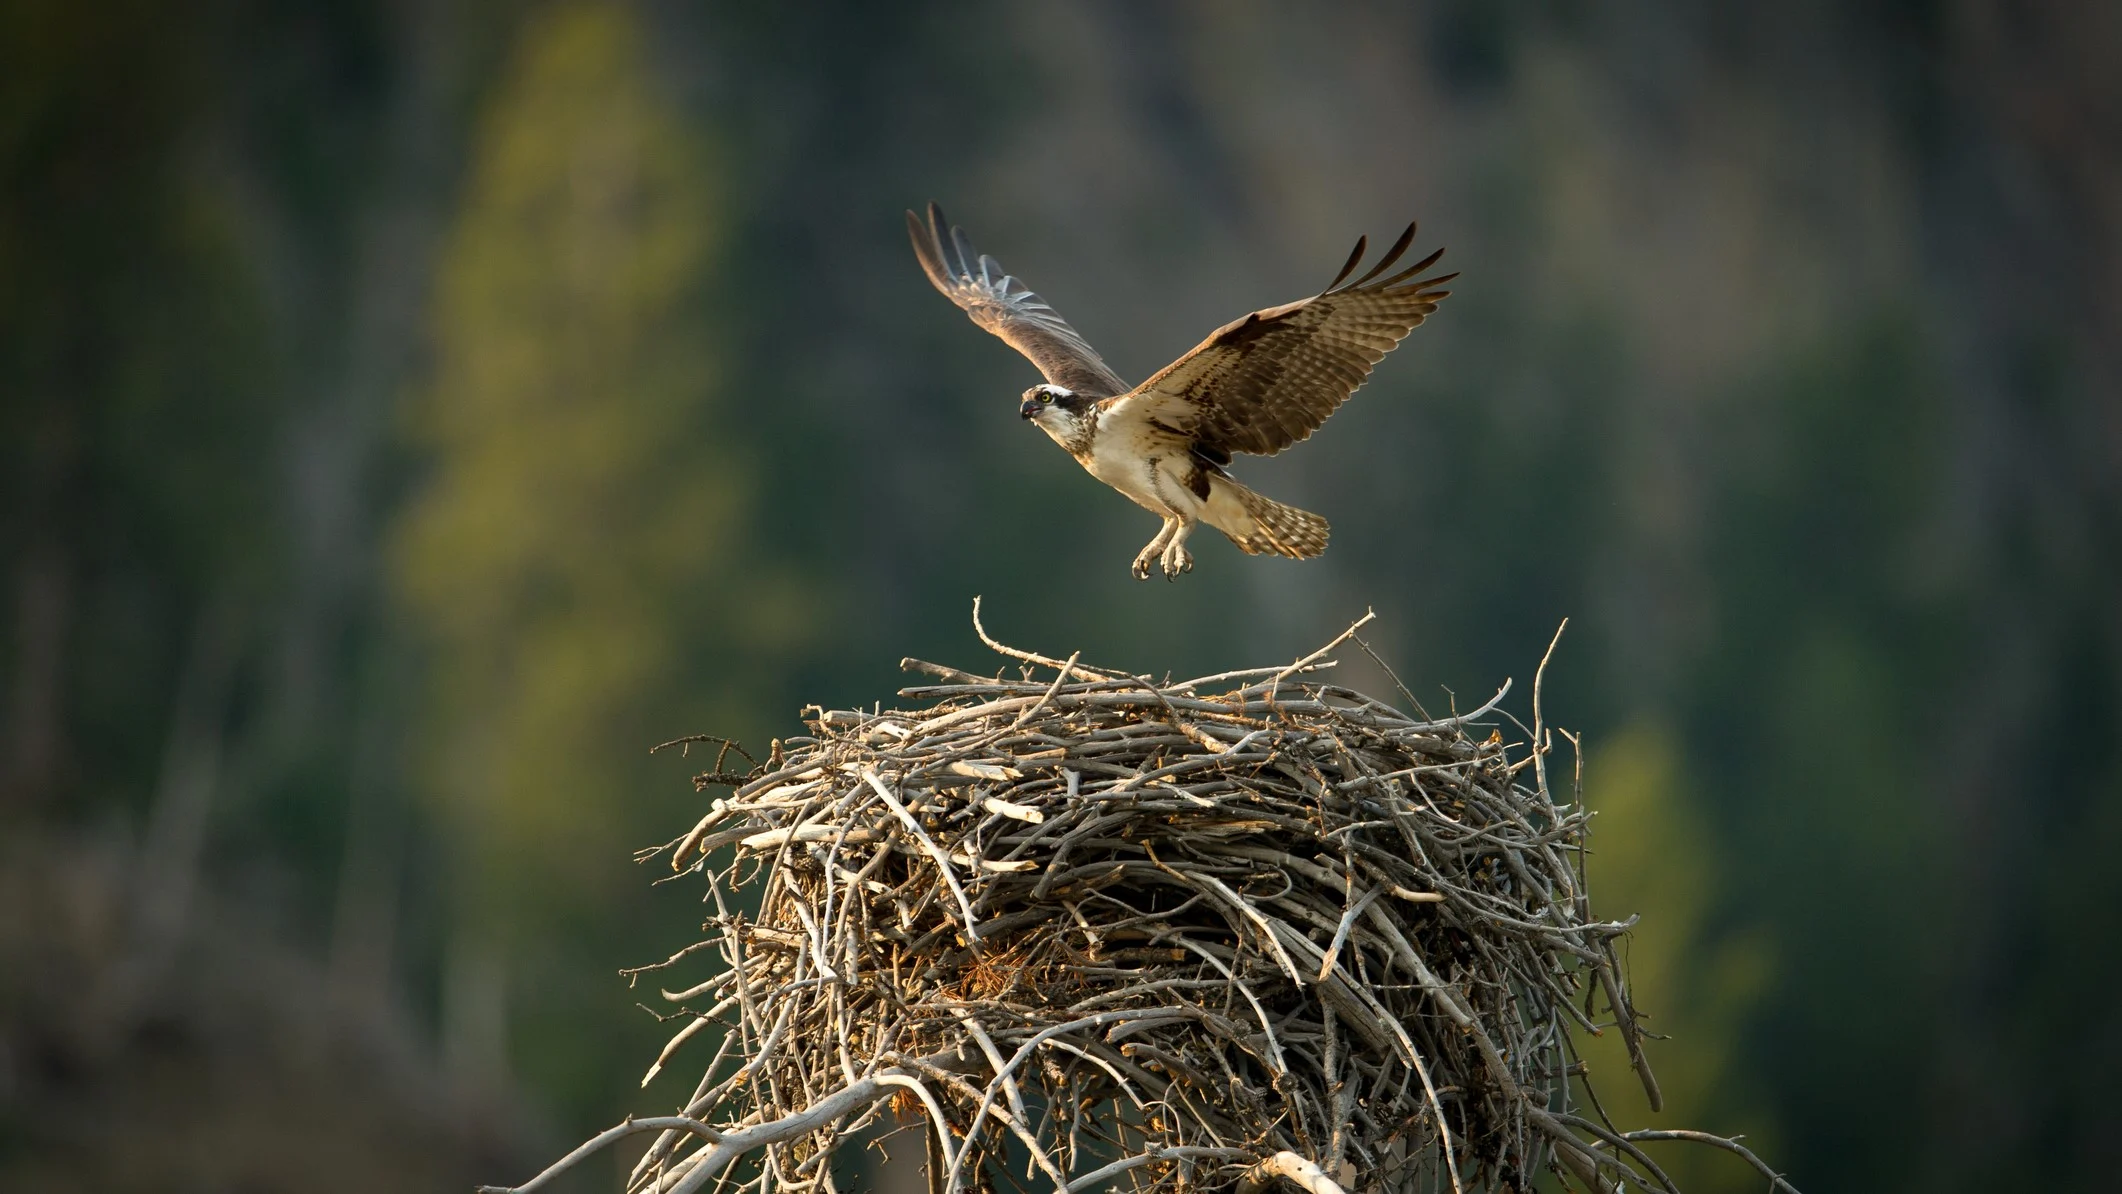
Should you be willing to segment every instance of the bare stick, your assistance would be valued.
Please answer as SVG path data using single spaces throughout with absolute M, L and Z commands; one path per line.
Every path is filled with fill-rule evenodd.
M 1356 632 L 1376 617 L 1374 610 L 1367 610 L 1365 615 L 1357 620 L 1327 645 L 1296 661 L 1276 673 L 1265 685 L 1270 700 L 1283 681 L 1293 674 L 1314 664 L 1329 654 L 1342 643 L 1355 636 Z
M 1048 657 L 1006 646 L 993 639 L 986 631 L 981 621 L 981 597 L 976 595 L 973 602 L 972 619 L 976 632 L 984 644 L 998 653 L 1008 657 L 1050 668 L 1061 669 L 1072 665 Z M 1126 673 L 1088 667 L 1087 665 L 1073 665 L 1086 672 L 1092 672 L 1110 678 L 1126 678 Z
M 672 1130 L 688 1132 L 718 1146 L 726 1139 L 722 1134 L 704 1123 L 685 1117 L 670 1116 L 626 1120 L 592 1138 L 524 1184 L 512 1187 L 490 1186 L 475 1186 L 476 1194 L 531 1194 L 589 1157 L 620 1140 L 642 1132 Z
M 1243 1150 L 1228 1148 L 1181 1146 L 1155 1149 L 1116 1161 L 1071 1180 L 1067 1187 L 1067 1194 L 1078 1194 L 1082 1191 L 1095 1189 L 1111 1178 L 1145 1164 L 1185 1158 L 1235 1159 L 1247 1155 Z
M 1699 1131 L 1669 1129 L 1665 1130 L 1640 1130 L 1622 1134 L 1622 1138 L 1634 1143 L 1665 1141 L 1687 1141 L 1704 1144 L 1730 1151 L 1743 1158 L 1759 1172 L 1770 1180 L 1773 1188 L 1797 1194 L 1795 1188 L 1780 1174 L 1735 1138 L 1721 1137 Z

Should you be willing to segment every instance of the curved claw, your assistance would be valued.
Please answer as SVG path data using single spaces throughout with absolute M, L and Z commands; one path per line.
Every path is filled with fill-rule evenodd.
M 1160 558 L 1160 565 L 1168 580 L 1175 580 L 1179 575 L 1191 571 L 1193 566 L 1193 556 L 1183 547 L 1175 543 L 1165 549 Z
M 1143 548 L 1134 561 L 1133 573 L 1137 579 L 1147 579 L 1152 565 L 1162 569 L 1168 580 L 1175 579 L 1179 572 L 1190 570 L 1191 560 L 1181 544 L 1188 528 L 1176 517 L 1169 517 L 1156 536 Z

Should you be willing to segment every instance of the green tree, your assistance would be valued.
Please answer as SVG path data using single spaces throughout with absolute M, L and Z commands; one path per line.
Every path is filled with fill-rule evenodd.
M 442 815 L 456 893 L 442 986 L 444 1043 L 464 1069 L 496 1079 L 520 1066 L 542 1088 L 579 1091 L 611 1078 L 610 1058 L 632 1054 L 582 1031 L 580 1000 L 608 1000 L 615 1017 L 625 998 L 600 962 L 638 961 L 660 934 L 630 941 L 611 926 L 643 923 L 644 878 L 626 862 L 631 848 L 670 832 L 683 791 L 676 766 L 648 764 L 643 747 L 704 726 L 741 728 L 754 698 L 735 678 L 792 636 L 802 613 L 788 588 L 745 575 L 738 560 L 751 482 L 740 451 L 720 432 L 711 281 L 723 223 L 710 155 L 659 94 L 633 17 L 619 6 L 570 4 L 529 23 L 488 109 L 461 211 L 440 265 L 435 382 L 418 405 L 414 437 L 434 462 L 431 480 L 403 514 L 396 541 L 394 587 L 430 662 L 422 780 Z M 573 941 L 547 941 L 556 925 Z

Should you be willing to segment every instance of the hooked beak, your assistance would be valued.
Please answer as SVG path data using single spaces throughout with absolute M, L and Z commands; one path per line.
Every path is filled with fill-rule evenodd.
M 1026 420 L 1035 419 L 1042 405 L 1036 400 L 1027 398 L 1020 405 L 1020 417 Z

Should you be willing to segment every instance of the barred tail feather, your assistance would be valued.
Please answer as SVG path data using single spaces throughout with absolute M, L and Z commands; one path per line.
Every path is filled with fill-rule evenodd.
M 1248 554 L 1275 554 L 1298 559 L 1314 558 L 1326 550 L 1330 533 L 1329 521 L 1319 515 L 1271 500 L 1224 476 L 1216 476 L 1205 518 Z

